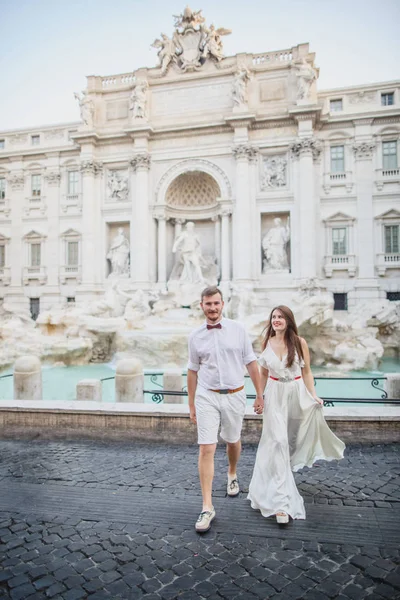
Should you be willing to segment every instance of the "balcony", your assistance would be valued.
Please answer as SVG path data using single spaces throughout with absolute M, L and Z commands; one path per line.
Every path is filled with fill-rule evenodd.
M 37 216 L 38 212 L 43 215 L 45 214 L 46 210 L 45 197 L 40 195 L 36 195 L 30 197 L 26 199 L 26 202 L 24 208 L 24 212 L 26 216 L 30 216 L 32 212 L 34 216 Z
M 347 271 L 349 276 L 350 277 L 354 277 L 356 273 L 356 264 L 355 255 L 346 254 L 348 255 L 329 255 L 325 256 L 325 262 L 324 266 L 325 274 L 328 278 L 332 277 L 333 271 Z
M 353 190 L 352 172 L 347 171 L 345 172 L 330 172 L 324 174 L 324 181 L 323 188 L 326 194 L 330 193 L 332 188 L 345 187 L 347 193 L 349 193 Z
M 10 209 L 9 200 L 5 198 L 0 198 L 0 214 L 2 214 L 6 217 L 8 217 L 10 213 Z
M 400 168 L 394 168 L 392 169 L 376 169 L 375 174 L 375 183 L 376 187 L 379 191 L 383 190 L 384 186 L 388 184 L 400 184 Z
M 75 194 L 64 194 L 62 197 L 61 208 L 62 212 L 67 213 L 71 207 L 72 210 L 73 208 L 77 209 L 81 212 L 81 196 L 80 192 Z
M 31 266 L 29 267 L 24 267 L 23 270 L 22 281 L 23 279 L 23 285 L 29 285 L 29 281 L 37 281 L 41 285 L 47 284 L 47 276 L 46 267 L 42 266 Z
M 376 266 L 378 275 L 384 277 L 387 269 L 400 269 L 400 253 L 380 253 L 377 255 L 377 259 Z
M 75 280 L 76 284 L 81 282 L 81 267 L 77 265 L 63 265 L 65 266 L 60 266 L 59 271 L 59 278 L 60 284 L 65 284 Z
M 11 281 L 11 269 L 8 267 L 0 267 L 0 285 L 6 286 L 10 285 Z

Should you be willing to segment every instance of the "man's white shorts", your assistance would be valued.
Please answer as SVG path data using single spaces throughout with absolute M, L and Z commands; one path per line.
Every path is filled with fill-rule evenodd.
M 221 425 L 220 435 L 224 441 L 232 443 L 239 441 L 241 434 L 242 424 L 245 412 L 246 404 L 246 394 L 244 389 L 238 392 L 231 394 L 222 394 L 208 390 L 198 386 L 196 391 L 195 402 L 198 436 L 198 444 L 214 444 L 218 442 L 218 434 L 219 426 Z

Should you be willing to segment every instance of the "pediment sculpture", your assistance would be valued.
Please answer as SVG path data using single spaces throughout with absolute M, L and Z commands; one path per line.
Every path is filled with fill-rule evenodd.
M 216 29 L 212 23 L 208 28 L 205 23 L 205 19 L 201 14 L 201 10 L 197 11 L 193 11 L 188 5 L 181 15 L 174 16 L 175 22 L 175 30 L 171 39 L 166 34 L 162 33 L 160 38 L 156 39 L 151 46 L 158 49 L 159 64 L 162 76 L 167 72 L 171 64 L 175 64 L 184 72 L 200 69 L 208 58 L 218 62 L 224 58 L 223 51 L 222 36 L 231 34 L 231 30 L 220 28 Z

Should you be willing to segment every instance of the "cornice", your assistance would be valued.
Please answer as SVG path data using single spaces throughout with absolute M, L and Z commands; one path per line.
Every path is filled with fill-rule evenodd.
M 233 114 L 229 116 L 224 119 L 227 124 L 232 128 L 243 127 L 250 127 L 253 122 L 254 122 L 256 118 L 255 114 L 245 113 L 241 114 Z
M 95 131 L 82 132 L 78 132 L 72 135 L 71 134 L 71 139 L 75 141 L 81 145 L 83 143 L 90 143 L 94 145 L 97 145 L 101 138 Z

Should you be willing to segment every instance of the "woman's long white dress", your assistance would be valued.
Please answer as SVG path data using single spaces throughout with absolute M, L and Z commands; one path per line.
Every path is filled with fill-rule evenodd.
M 286 368 L 286 357 L 280 360 L 268 344 L 259 358 L 259 364 L 269 370 L 269 375 L 281 381 L 275 381 L 269 377 L 266 385 L 262 435 L 259 443 L 255 464 L 248 495 L 252 508 L 260 510 L 263 516 L 275 515 L 279 511 L 285 511 L 294 519 L 305 519 L 305 511 L 303 499 L 297 489 L 292 471 L 296 471 L 305 466 L 311 467 L 316 460 L 322 459 L 326 460 L 341 459 L 345 448 L 344 443 L 334 435 L 325 422 L 321 405 L 315 401 L 305 386 L 303 379 L 294 380 L 301 375 L 301 369 L 304 363 L 300 363 L 297 355 L 291 368 Z

